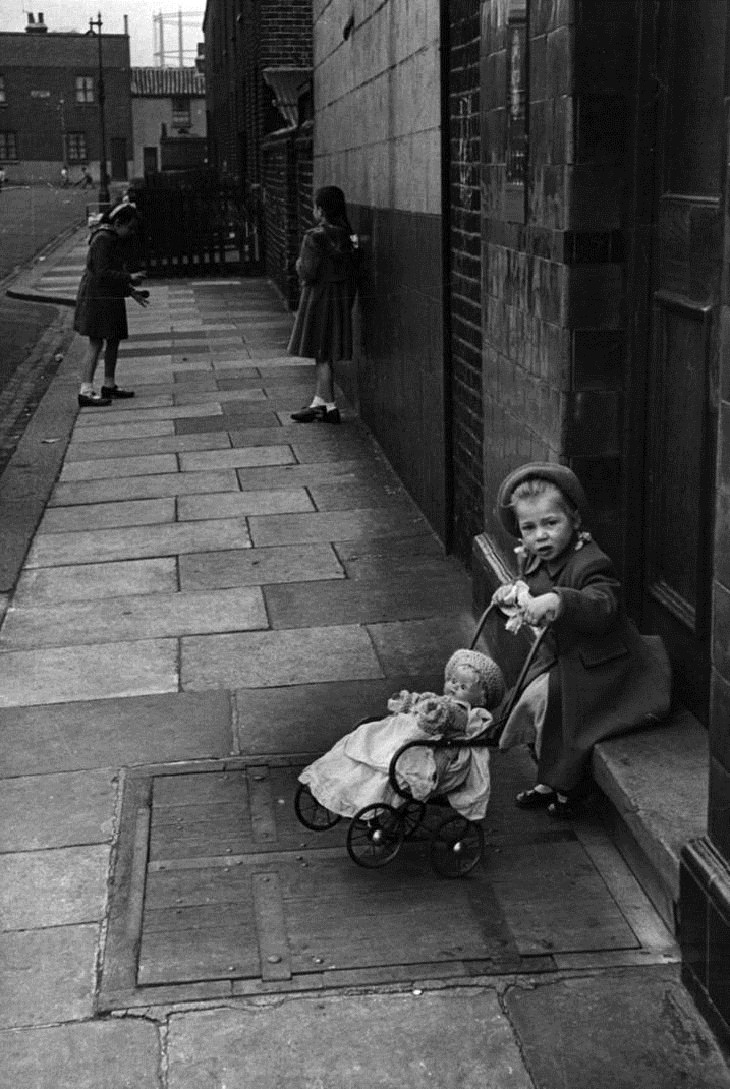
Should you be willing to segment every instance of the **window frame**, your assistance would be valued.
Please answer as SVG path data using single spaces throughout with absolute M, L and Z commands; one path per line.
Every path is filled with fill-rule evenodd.
M 94 76 L 86 75 L 77 75 L 75 78 L 75 101 L 77 105 L 92 105 L 96 103 L 96 90 Z
M 19 162 L 18 149 L 18 135 L 16 130 L 0 130 L 0 163 L 11 162 Z M 12 148 L 13 154 L 5 154 Z
M 70 164 L 87 164 L 89 160 L 88 157 L 88 143 L 85 131 L 66 132 L 66 162 Z M 84 154 L 76 154 L 76 150 L 83 153 Z

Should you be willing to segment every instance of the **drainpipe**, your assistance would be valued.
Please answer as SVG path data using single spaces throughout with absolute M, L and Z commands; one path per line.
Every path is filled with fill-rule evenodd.
M 440 0 L 439 6 L 440 22 L 440 121 L 441 180 L 441 256 L 442 278 L 443 378 L 445 485 L 445 519 L 444 544 L 447 552 L 452 551 L 454 534 L 453 523 L 454 519 L 453 418 L 453 374 L 451 344 L 451 256 L 450 161 L 450 25 L 449 0 Z

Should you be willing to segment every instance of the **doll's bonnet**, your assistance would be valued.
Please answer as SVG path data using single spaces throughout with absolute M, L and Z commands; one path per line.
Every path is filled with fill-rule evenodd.
M 448 661 L 445 668 L 445 680 L 449 680 L 454 670 L 463 667 L 467 667 L 473 670 L 478 676 L 482 686 L 484 699 L 484 708 L 493 709 L 502 701 L 505 693 L 505 681 L 501 670 L 493 659 L 479 651 L 466 649 L 459 649 L 454 652 Z

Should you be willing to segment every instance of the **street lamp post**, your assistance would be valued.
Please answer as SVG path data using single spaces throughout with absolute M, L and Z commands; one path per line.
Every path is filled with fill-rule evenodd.
M 105 204 L 109 202 L 109 190 L 107 168 L 106 139 L 105 112 L 105 93 L 102 54 L 102 22 L 100 11 L 96 20 L 89 19 L 90 34 L 94 34 L 94 27 L 98 28 L 98 96 L 100 119 L 100 175 L 99 198 L 100 204 Z

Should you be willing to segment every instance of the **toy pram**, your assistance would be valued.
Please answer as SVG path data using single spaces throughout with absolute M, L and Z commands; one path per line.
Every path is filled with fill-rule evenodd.
M 397 855 L 406 839 L 418 838 L 429 840 L 431 863 L 435 871 L 446 878 L 464 877 L 479 863 L 484 851 L 484 834 L 481 824 L 468 819 L 451 808 L 446 798 L 436 793 L 423 800 L 415 799 L 397 775 L 398 762 L 408 750 L 424 746 L 433 750 L 472 747 L 494 747 L 521 692 L 526 676 L 547 629 L 543 628 L 532 645 L 515 685 L 497 721 L 492 721 L 483 732 L 469 738 L 412 740 L 401 746 L 392 757 L 388 771 L 390 787 L 404 801 L 399 807 L 381 801 L 361 808 L 349 820 L 346 836 L 346 847 L 351 860 L 364 868 L 379 868 L 385 866 Z M 344 818 L 319 803 L 306 783 L 300 783 L 294 799 L 294 808 L 299 821 L 310 830 L 323 831 L 332 827 Z M 490 604 L 481 617 L 470 646 L 473 650 L 494 606 Z M 429 806 L 438 808 L 435 820 L 429 817 Z M 363 723 L 377 720 L 367 718 Z

